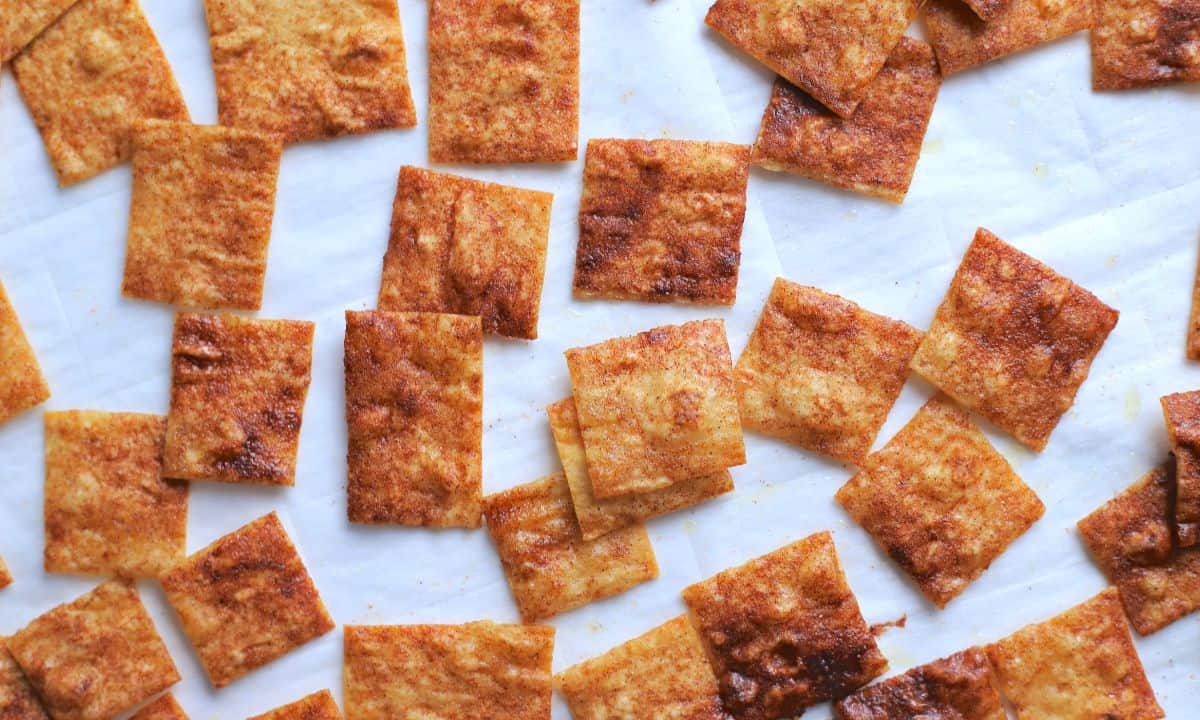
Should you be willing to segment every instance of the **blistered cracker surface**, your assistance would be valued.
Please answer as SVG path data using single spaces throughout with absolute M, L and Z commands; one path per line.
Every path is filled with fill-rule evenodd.
M 812 704 L 846 696 L 885 671 L 888 663 L 878 649 L 843 573 L 830 533 L 822 531 L 684 589 L 683 597 L 706 646 L 718 678 L 724 709 L 739 720 L 770 720 L 798 715 Z
M 59 606 L 38 617 L 8 640 L 9 649 L 41 700 L 48 714 L 57 720 L 100 720 L 114 717 L 152 697 L 179 680 L 180 676 L 139 597 L 136 587 L 126 581 L 110 580 L 71 602 Z
M 0 0 L 0 63 L 6 63 L 56 20 L 78 0 Z
M 49 720 L 49 718 L 21 670 L 7 650 L 7 639 L 0 636 L 0 720 Z
M 136 0 L 81 0 L 27 47 L 11 65 L 22 96 L 38 128 L 61 185 L 79 183 L 130 158 L 132 126 L 137 119 L 152 118 L 189 121 L 188 111 L 171 69 L 153 31 Z
M 162 448 L 166 419 L 156 415 L 86 411 L 45 412 L 44 416 L 45 460 L 44 525 L 45 529 L 44 564 L 48 572 L 157 578 L 185 557 L 189 493 L 186 483 L 165 480 L 162 473 Z
M 282 145 L 264 136 L 239 129 L 152 120 L 134 124 L 132 196 L 122 291 L 125 296 L 194 308 L 231 308 L 257 310 L 261 305 Z
M 577 158 L 579 106 L 580 0 L 432 0 L 429 4 L 429 157 L 434 163 L 493 163 L 569 161 Z
M 353 626 L 345 627 L 344 672 L 346 720 L 391 720 L 398 718 L 429 720 L 547 720 L 550 716 L 552 683 L 551 668 L 555 631 L 551 627 L 531 625 L 503 625 L 487 621 L 456 625 Z
M 618 338 L 565 352 L 594 496 L 604 498 L 635 492 L 648 492 L 745 463 L 745 454 L 733 375 L 733 368 L 722 320 L 700 320 L 676 326 L 663 326 L 632 336 Z
M 144 706 L 129 719 L 131 720 L 189 720 L 187 715 L 171 693 L 166 693 L 154 701 Z
M 379 129 L 415 126 L 416 118 L 406 69 L 405 48 L 397 2 L 390 0 L 204 0 L 216 83 L 220 124 L 260 131 L 287 143 L 324 137 L 364 133 Z
M 719 142 L 602 139 L 589 141 L 585 160 L 582 201 L 579 213 L 580 232 L 574 274 L 574 294 L 578 297 L 725 305 L 733 305 L 736 296 L 750 157 L 748 146 Z
M 342 720 L 342 714 L 330 691 L 326 689 L 311 694 L 299 700 L 262 714 L 253 717 L 248 720 Z
M 479 317 L 458 315 L 371 311 L 346 313 L 345 359 L 346 415 L 349 434 L 348 515 L 352 522 L 389 523 L 443 527 L 480 527 L 482 507 L 482 447 L 483 337 Z
M 0 425 L 18 414 L 43 402 L 50 397 L 50 389 L 40 369 L 36 356 L 26 337 L 15 308 L 12 304 L 2 283 L 0 283 Z
M 779 278 L 775 281 L 769 297 L 735 369 L 740 413 L 743 426 L 849 463 L 862 464 L 908 377 L 910 360 L 921 338 L 921 333 L 905 323 L 870 312 L 841 297 Z
M 0 558 L 0 591 L 12 584 L 13 579 L 9 570 L 2 556 Z
M 993 684 L 992 673 L 985 654 L 981 648 L 973 647 L 948 657 L 931 662 L 862 689 L 834 706 L 834 717 L 838 720 L 957 720 L 1008 720 L 1002 701 Z
M 1093 69 L 1092 83 L 1095 90 L 1115 90 L 1158 85 L 1175 82 L 1200 80 L 1200 0 L 1092 0 L 1095 20 L 1090 32 Z
M 1155 720 L 1163 717 L 1132 641 L 1116 590 L 1109 588 L 1091 599 L 1045 622 L 1029 626 L 985 648 L 996 675 L 1000 691 L 1011 704 L 1020 720 L 1094 720 L 1098 718 L 1118 718 L 1122 720 Z
M 1118 313 L 1084 289 L 980 227 L 912 361 L 912 368 L 961 404 L 989 420 L 1035 451 L 1043 449 L 1059 420 L 1071 406 L 1096 354 L 1117 322 Z
M 294 486 L 297 451 L 305 401 L 310 380 L 314 323 L 303 321 L 253 319 L 230 315 L 183 313 L 176 316 L 172 354 L 172 386 L 165 444 L 164 473 L 171 478 Z
M 223 537 L 191 556 L 160 580 L 168 600 L 175 610 L 213 685 L 220 688 L 331 630 L 335 627 L 296 549 L 274 512 Z
M 838 117 L 782 78 L 777 78 L 754 148 L 753 161 L 768 169 L 794 173 L 817 181 L 899 203 L 903 201 L 911 182 L 942 79 L 931 48 L 922 42 L 904 36 L 896 46 L 882 70 L 869 85 L 854 115 L 849 120 Z
M 390 239 L 385 256 L 378 307 L 382 310 L 458 313 L 481 316 L 485 333 L 528 339 L 536 339 L 548 240 L 552 194 L 485 182 L 404 165 L 401 170 L 393 210 Z
M 1175 469 L 1176 489 L 1174 512 L 1180 544 L 1188 548 L 1200 542 L 1200 390 L 1167 395 L 1160 399 L 1171 449 L 1176 461 Z
M 927 38 L 934 49 L 943 75 L 948 75 L 1055 40 L 1088 28 L 1092 25 L 1091 0 L 1011 0 L 985 22 L 959 0 L 928 0 L 925 17 Z

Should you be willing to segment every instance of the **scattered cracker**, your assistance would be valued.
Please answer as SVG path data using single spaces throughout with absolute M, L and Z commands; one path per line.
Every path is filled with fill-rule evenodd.
M 730 143 L 669 140 L 623 140 L 606 139 L 588 141 L 579 221 L 580 229 L 574 276 L 575 297 L 727 305 L 735 302 L 741 254 L 740 244 L 745 214 L 750 148 Z
M 22 412 L 43 402 L 50 397 L 50 390 L 38 364 L 37 359 L 20 323 L 19 319 L 2 283 L 0 283 L 0 425 Z
M 294 485 L 296 459 L 304 405 L 310 380 L 314 323 L 301 321 L 252 319 L 238 316 L 183 313 L 176 316 L 173 346 L 173 376 L 164 455 L 164 472 L 168 477 L 195 480 L 218 480 L 227 482 Z
M 567 161 L 576 160 L 579 110 L 580 0 L 537 0 L 515 3 L 505 0 L 477 0 L 466 7 L 458 0 L 432 0 L 429 5 L 429 158 L 434 163 L 486 163 Z
M 1176 82 L 1200 80 L 1200 3 L 1195 0 L 1093 0 L 1094 22 L 1090 32 L 1094 90 L 1116 90 L 1159 85 Z
M 330 691 L 326 689 L 311 694 L 297 701 L 251 718 L 248 720 L 342 720 L 342 714 Z
M 1117 322 L 1119 313 L 1079 286 L 980 227 L 912 361 L 912 368 L 961 404 L 988 419 L 1034 450 L 1041 451 L 1063 414 L 1070 408 L 1096 354 Z
M 862 464 L 908 378 L 910 360 L 921 339 L 921 333 L 905 323 L 869 312 L 841 297 L 778 278 L 735 370 L 741 419 L 744 426 L 850 463 Z
M 912 669 L 902 675 L 892 677 L 862 689 L 834 705 L 835 720 L 910 720 L 917 717 L 926 720 L 1008 720 L 1002 701 L 993 684 L 992 673 L 983 649 L 973 647 L 948 657 Z
M 1200 390 L 1163 396 L 1160 400 L 1169 439 L 1176 462 L 1175 474 L 1177 487 L 1174 511 L 1180 546 L 1189 547 L 1200 543 Z
M 0 64 L 6 63 L 14 57 L 48 27 L 79 0 L 0 0 Z M 1 712 L 0 717 L 5 717 Z
M 8 651 L 6 638 L 0 636 L 0 717 L 4 720 L 50 720 L 32 688 L 19 667 Z
M 1049 42 L 1088 28 L 1092 25 L 1091 0 L 1011 0 L 985 22 L 960 0 L 930 0 L 926 6 L 925 21 L 928 39 L 934 49 L 942 72 L 945 76 Z
M 683 597 L 705 644 L 718 678 L 725 711 L 742 720 L 764 720 L 799 715 L 807 706 L 847 695 L 884 672 L 888 663 L 878 649 L 874 637 L 863 618 L 843 572 L 830 533 L 822 531 L 684 589 Z
M 189 720 L 187 715 L 171 693 L 166 693 L 151 703 L 145 706 L 132 716 L 129 720 Z
M 2 556 L 0 558 L 0 591 L 12 584 L 13 579 L 9 570 Z M 0 717 L 4 717 L 1 714 Z
M 526 339 L 536 339 L 548 240 L 552 194 L 491 183 L 406 166 L 401 169 L 393 211 L 390 240 L 386 251 L 378 307 L 383 310 L 457 313 L 482 316 L 484 332 Z
M 188 558 L 160 580 L 168 599 L 181 619 L 184 631 L 195 649 L 213 686 L 220 688 L 332 630 L 334 625 L 299 555 L 275 513 L 271 513 L 218 540 Z

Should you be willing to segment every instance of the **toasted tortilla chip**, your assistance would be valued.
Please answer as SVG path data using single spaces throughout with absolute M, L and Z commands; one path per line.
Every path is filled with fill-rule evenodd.
M 0 558 L 0 591 L 12 584 L 13 579 L 9 570 L 2 556 Z M 1 714 L 0 717 L 4 717 Z
M 1179 544 L 1186 548 L 1200 543 L 1200 390 L 1163 396 L 1160 400 L 1171 448 L 1176 461 L 1175 474 L 1177 488 L 1174 515 L 1177 526 Z
M 1090 33 L 1093 71 L 1092 78 L 1093 88 L 1097 90 L 1117 90 L 1166 84 L 1175 82 L 1200 80 L 1200 3 L 1196 0 L 1092 0 L 1095 21 Z
M 218 689 L 333 629 L 334 625 L 297 551 L 275 513 L 271 513 L 209 544 L 160 579 L 167 597 L 182 621 L 183 629 L 197 653 L 212 684 Z
M 187 715 L 171 693 L 166 693 L 151 703 L 147 704 L 131 717 L 130 720 L 189 720 Z
M 386 251 L 378 307 L 382 310 L 456 313 L 482 316 L 484 332 L 526 339 L 536 339 L 548 240 L 552 194 L 491 183 L 406 166 L 401 169 L 393 211 L 390 240 Z
M 717 674 L 724 710 L 742 720 L 766 720 L 796 716 L 812 704 L 844 697 L 884 672 L 888 667 L 847 583 L 830 532 L 820 532 L 683 589 L 683 596 Z
M 50 390 L 38 364 L 35 354 L 27 339 L 19 319 L 2 283 L 0 283 L 0 425 L 22 412 L 43 402 L 50 397 Z
M 6 638 L 0 637 L 0 717 L 4 720 L 50 720 L 32 688 L 19 667 L 8 651 Z
M 724 305 L 734 304 L 741 256 L 740 243 L 745 214 L 750 148 L 730 143 L 669 140 L 623 140 L 606 139 L 588 141 L 582 198 L 579 214 L 580 231 L 574 275 L 575 297 Z
M 929 0 L 926 6 L 925 21 L 928 39 L 934 49 L 943 75 L 948 76 L 974 66 L 995 60 L 1066 36 L 1088 28 L 1092 25 L 1091 0 L 1012 0 L 985 21 L 959 0 Z
M 1035 451 L 1042 450 L 1063 414 L 1071 407 L 1097 353 L 1117 322 L 1119 313 L 1079 286 L 980 227 L 911 363 L 914 370 L 967 408 L 983 416 Z
M 911 720 L 915 718 L 930 720 L 1008 720 L 1001 698 L 993 685 L 992 672 L 983 650 L 976 646 L 947 657 L 912 669 L 902 675 L 892 677 L 865 688 L 834 705 L 835 720 Z
M 565 352 L 594 496 L 602 499 L 635 492 L 644 493 L 717 472 L 746 462 L 729 349 L 722 320 L 706 320 L 656 328 L 634 336 L 618 338 Z
M 43 31 L 52 24 L 78 0 L 0 0 L 0 64 L 7 63 Z
M 342 715 L 332 694 L 326 689 L 311 694 L 297 701 L 251 718 L 248 720 L 342 720 Z
M 579 112 L 580 0 L 527 0 L 518 4 L 507 0 L 474 0 L 466 5 L 460 0 L 432 0 L 429 4 L 429 158 L 433 163 L 491 163 L 571 161 L 576 159 Z
M 1153 720 L 1164 717 L 1145 674 L 1122 613 L 1117 591 L 1109 588 L 1093 598 L 1045 622 L 1029 626 L 986 648 L 1001 691 L 1021 719 L 1092 720 L 1099 718 L 1120 718 L 1124 720 Z

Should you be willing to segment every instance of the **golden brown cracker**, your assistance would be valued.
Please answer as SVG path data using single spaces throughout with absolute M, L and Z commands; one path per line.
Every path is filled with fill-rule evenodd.
M 993 684 L 992 673 L 985 652 L 977 646 L 914 668 L 905 673 L 866 687 L 834 705 L 835 720 L 978 720 L 1008 720 L 1002 700 Z
M 6 638 L 0 637 L 0 720 L 50 720 L 25 676 L 6 648 Z
M 189 720 L 187 715 L 171 693 L 166 693 L 154 701 L 144 706 L 129 719 L 131 720 Z
M 42 32 L 50 26 L 78 0 L 0 0 L 0 64 L 6 63 L 14 57 Z
M 1093 0 L 1094 23 L 1090 32 L 1092 61 L 1092 83 L 1095 90 L 1116 90 L 1159 85 L 1176 82 L 1200 80 L 1200 0 Z
M 1050 42 L 1091 27 L 1093 20 L 1090 0 L 1012 0 L 985 21 L 959 0 L 927 0 L 925 22 L 928 40 L 933 47 L 944 76 Z
M 1160 399 L 1169 440 L 1175 460 L 1176 495 L 1174 509 L 1174 518 L 1177 524 L 1178 539 L 1181 546 L 1189 547 L 1200 543 L 1200 390 L 1167 395 Z
M 259 715 L 253 716 L 248 720 L 342 720 L 342 714 L 330 691 L 326 689 L 311 694 L 299 700 Z
M 2 556 L 0 558 L 0 591 L 12 584 L 13 580 L 12 576 Z
M 50 398 L 50 389 L 40 369 L 37 359 L 21 325 L 19 318 L 2 283 L 0 283 L 0 424 Z

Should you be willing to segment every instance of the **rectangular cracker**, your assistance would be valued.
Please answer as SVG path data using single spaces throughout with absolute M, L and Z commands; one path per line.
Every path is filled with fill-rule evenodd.
M 572 161 L 576 159 L 579 115 L 580 0 L 526 0 L 517 4 L 508 0 L 431 0 L 429 7 L 429 158 L 432 163 L 500 163 Z
M 810 705 L 846 696 L 885 671 L 888 665 L 863 617 L 841 567 L 831 534 L 826 531 L 810 536 L 684 589 L 682 594 L 714 666 L 725 712 L 742 720 L 764 720 L 797 716 Z
M 1117 90 L 1160 85 L 1177 82 L 1200 80 L 1200 3 L 1195 0 L 1093 0 L 1094 22 L 1090 32 L 1092 63 L 1092 84 L 1094 90 Z
M 50 720 L 25 676 L 7 649 L 7 639 L 0 635 L 0 717 L 4 720 Z
M 219 689 L 333 629 L 334 625 L 301 558 L 274 511 L 221 538 L 189 557 L 161 579 L 161 584 L 213 686 Z
M 729 349 L 722 320 L 705 320 L 664 327 L 565 352 L 594 496 L 602 499 L 630 493 L 645 493 L 745 463 L 745 453 Z
M 911 363 L 914 370 L 968 409 L 985 417 L 1035 451 L 1043 450 L 1053 430 L 1073 403 L 1094 359 L 1118 320 L 1118 313 L 1078 285 L 980 227 Z
M 993 684 L 993 675 L 983 649 L 972 647 L 948 657 L 931 662 L 864 688 L 834 705 L 834 720 L 911 720 L 916 717 L 925 720 L 1008 720 L 1002 700 Z
M 416 125 L 416 118 L 406 68 L 405 50 L 398 4 L 390 0 L 204 0 L 216 83 L 220 124 L 259 131 L 286 143 Z
M 428 313 L 346 312 L 345 387 L 349 447 L 348 516 L 353 523 L 388 523 L 440 527 L 480 527 L 482 508 L 482 448 L 483 336 L 479 317 Z
M 154 701 L 144 706 L 129 719 L 131 720 L 189 720 L 187 715 L 171 693 L 166 693 Z
M 925 22 L 928 40 L 933 47 L 943 75 L 948 76 L 966 69 L 1053 41 L 1088 28 L 1093 24 L 1091 0 L 1011 0 L 985 22 L 960 0 L 929 0 L 926 6 Z
M 21 413 L 47 400 L 50 396 L 50 389 L 40 369 L 37 359 L 21 325 L 19 318 L 2 283 L 0 283 L 0 425 Z
M 743 426 L 852 464 L 862 464 L 908 378 L 909 364 L 922 333 L 903 322 L 875 314 L 839 296 L 777 278 L 757 323 L 735 368 L 740 415 Z
M 409 166 L 401 168 L 393 210 L 390 238 L 384 261 L 378 306 L 380 310 L 454 313 L 481 316 L 485 333 L 528 339 L 536 339 L 549 232 L 552 194 L 469 179 Z
M 299 700 L 259 715 L 253 716 L 248 720 L 342 720 L 342 714 L 329 690 L 325 689 L 311 694 Z
M 1176 494 L 1174 504 L 1174 519 L 1176 523 L 1179 544 L 1184 547 L 1200 544 L 1200 390 L 1167 395 L 1160 399 L 1168 436 L 1175 462 Z
M 573 287 L 575 297 L 723 305 L 731 305 L 735 302 L 741 255 L 741 237 L 745 215 L 750 153 L 748 146 L 721 142 L 592 139 L 587 146 L 579 221 L 580 228 Z
M 122 293 L 128 297 L 198 308 L 229 308 L 257 310 L 261 305 L 282 145 L 266 136 L 238 129 L 153 120 L 135 122 L 133 134 L 132 193 Z
M 164 473 L 171 478 L 294 486 L 297 451 L 305 401 L 310 381 L 314 324 L 306 321 L 252 319 L 238 316 L 183 313 L 176 316 L 172 349 L 172 385 L 164 454 Z
M 78 0 L 0 0 L 0 64 L 6 63 L 14 57 L 43 31 L 50 26 Z
M 569 490 L 565 478 L 560 473 L 489 496 L 483 500 L 488 529 L 524 623 L 531 623 L 626 591 L 658 576 L 658 568 L 646 528 L 640 524 L 618 530 L 593 540 L 583 540 L 573 514 Z

